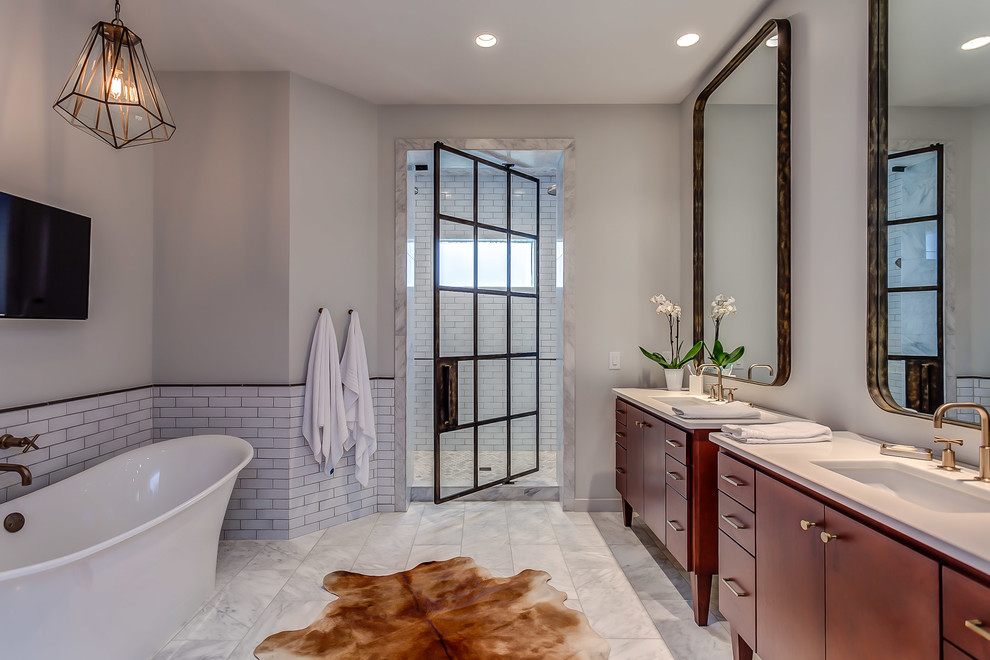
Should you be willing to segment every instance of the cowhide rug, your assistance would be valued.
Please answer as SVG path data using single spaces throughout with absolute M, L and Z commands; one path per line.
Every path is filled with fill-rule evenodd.
M 424 563 L 408 571 L 385 576 L 370 576 L 344 571 L 332 572 L 324 578 L 324 588 L 340 597 L 325 608 L 320 618 L 304 630 L 280 632 L 267 638 L 254 650 L 259 660 L 311 660 L 316 659 L 389 660 L 606 660 L 611 650 L 606 641 L 592 630 L 584 614 L 564 606 L 566 595 L 548 585 L 549 573 L 527 569 L 510 578 L 495 578 L 469 558 L 461 557 L 445 561 Z

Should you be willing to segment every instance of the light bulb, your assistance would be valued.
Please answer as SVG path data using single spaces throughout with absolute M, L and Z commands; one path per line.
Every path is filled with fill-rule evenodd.
M 123 86 L 119 71 L 115 71 L 115 73 L 111 81 L 110 88 L 110 94 L 115 100 L 119 100 L 120 98 Z

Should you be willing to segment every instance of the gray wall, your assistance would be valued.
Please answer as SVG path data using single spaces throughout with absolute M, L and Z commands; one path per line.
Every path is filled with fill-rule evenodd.
M 145 384 L 151 381 L 152 264 L 152 146 L 119 152 L 67 124 L 50 108 L 56 94 L 60 91 L 93 21 L 87 4 L 40 0 L 33 2 L 0 2 L 0 24 L 8 27 L 0 46 L 0 140 L 0 190 L 93 217 L 90 311 L 88 321 L 0 320 L 0 353 L 3 357 L 3 377 L 0 381 L 0 408 Z
M 292 382 L 304 381 L 307 358 L 319 306 L 330 309 L 341 351 L 347 324 L 347 309 L 359 311 L 372 377 L 392 370 L 392 343 L 382 352 L 376 336 L 380 326 L 378 301 L 382 286 L 391 286 L 392 279 L 384 279 L 378 266 L 377 181 L 377 107 L 348 94 L 292 74 L 289 85 L 289 157 L 290 225 L 289 252 L 289 377 Z M 392 312 L 384 317 L 391 330 Z
M 792 369 L 790 381 L 780 389 L 741 384 L 739 398 L 791 413 L 811 417 L 838 430 L 850 430 L 872 437 L 933 447 L 931 422 L 883 412 L 871 400 L 866 385 L 866 269 L 868 8 L 865 2 L 811 3 L 800 0 L 777 0 L 751 27 L 732 53 L 770 17 L 790 18 L 792 26 Z M 682 255 L 690 254 L 691 201 L 691 120 L 693 104 L 702 84 L 681 105 L 681 197 Z M 964 461 L 976 463 L 977 431 L 952 429 L 967 441 L 960 454 Z M 690 259 L 682 260 L 683 298 L 687 300 L 691 290 Z
M 179 127 L 169 143 L 156 147 L 154 187 L 155 230 L 154 243 L 154 380 L 158 383 L 284 383 L 288 381 L 289 265 L 289 75 L 285 73 L 184 73 L 160 75 L 161 84 L 168 90 L 168 102 Z
M 614 487 L 613 408 L 611 386 L 658 385 L 663 376 L 639 353 L 637 345 L 661 347 L 666 333 L 648 300 L 658 290 L 674 297 L 681 289 L 679 244 L 678 197 L 680 183 L 677 106 L 543 106 L 380 106 L 378 177 L 380 320 L 393 313 L 392 278 L 394 267 L 394 141 L 398 138 L 575 138 L 577 216 L 563 220 L 572 227 L 574 240 L 565 246 L 565 270 L 573 274 L 574 326 L 564 328 L 572 337 L 576 361 L 576 508 L 616 508 L 618 499 Z M 392 328 L 382 322 L 380 355 L 392 352 Z M 608 352 L 622 351 L 623 370 L 608 371 Z

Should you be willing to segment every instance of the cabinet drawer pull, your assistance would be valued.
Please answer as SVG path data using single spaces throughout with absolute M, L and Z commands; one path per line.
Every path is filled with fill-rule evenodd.
M 675 472 L 669 471 L 667 471 L 666 474 L 676 481 L 679 481 L 684 479 L 685 478 Z
M 838 539 L 837 535 L 830 534 L 824 531 L 820 535 L 822 542 L 826 544 L 830 542 Z
M 667 520 L 667 524 L 676 532 L 683 532 L 684 528 L 679 524 L 675 521 Z
M 626 436 L 626 434 L 622 432 L 616 431 L 615 434 L 617 438 L 625 438 Z
M 625 468 L 617 467 L 615 469 L 618 474 L 625 474 L 626 472 Z
M 977 619 L 965 620 L 965 626 L 986 640 L 990 641 L 990 630 L 987 629 L 982 621 Z
M 652 426 L 650 423 L 646 422 L 642 422 L 641 424 L 641 428 L 652 428 Z
M 643 423 L 639 421 L 636 421 L 635 424 L 638 428 L 643 428 Z
M 735 521 L 728 515 L 723 514 L 719 517 L 737 530 L 747 529 L 747 525 L 740 524 Z
M 728 475 L 720 474 L 720 478 L 731 485 L 737 487 L 744 487 L 746 484 L 733 477 Z
M 800 520 L 800 526 L 802 530 L 807 531 L 811 528 L 816 527 L 817 523 L 805 520 Z
M 735 589 L 730 583 L 735 580 L 722 578 L 720 576 L 720 580 L 733 595 L 737 597 L 746 597 L 749 595 L 744 591 Z
M 683 446 L 682 445 L 676 441 L 667 439 L 668 440 L 665 440 L 666 444 L 670 446 L 675 448 L 679 448 Z

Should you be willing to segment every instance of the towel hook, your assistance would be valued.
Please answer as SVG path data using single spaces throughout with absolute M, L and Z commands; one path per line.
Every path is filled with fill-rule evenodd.
M 322 313 L 323 310 L 324 312 L 324 307 L 320 307 L 318 311 L 318 313 Z M 348 312 L 349 315 L 353 313 L 354 311 L 353 309 L 349 309 Z

